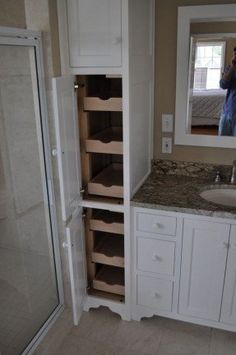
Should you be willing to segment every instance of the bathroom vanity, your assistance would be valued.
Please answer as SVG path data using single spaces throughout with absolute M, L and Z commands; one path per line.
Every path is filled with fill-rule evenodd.
M 230 330 L 236 330 L 236 221 L 236 208 L 219 206 L 202 199 L 199 193 L 211 188 L 216 167 L 201 165 L 163 163 L 154 168 L 147 181 L 140 187 L 151 172 L 154 64 L 153 46 L 154 22 L 154 0 L 116 0 L 99 2 L 94 0 L 58 0 L 60 50 L 63 76 L 53 79 L 53 90 L 57 145 L 52 152 L 58 161 L 62 218 L 65 238 L 63 245 L 68 255 L 74 322 L 78 324 L 82 310 L 88 310 L 92 307 L 106 306 L 124 319 L 140 319 L 154 314 Z M 232 6 L 225 15 L 227 19 Z M 220 8 L 215 8 L 214 17 Z
M 206 167 L 204 172 L 204 164 L 179 163 L 164 162 L 160 161 L 151 175 L 146 182 L 133 198 L 133 238 L 132 242 L 133 254 L 133 286 L 132 315 L 133 319 L 139 320 L 143 317 L 150 316 L 155 314 L 204 325 L 235 331 L 236 327 L 236 214 L 236 208 L 217 205 L 209 202 L 200 197 L 201 191 L 206 188 L 220 188 L 226 185 L 213 183 L 213 167 Z M 235 186 L 231 186 L 234 191 Z M 226 173 L 228 176 L 229 168 Z

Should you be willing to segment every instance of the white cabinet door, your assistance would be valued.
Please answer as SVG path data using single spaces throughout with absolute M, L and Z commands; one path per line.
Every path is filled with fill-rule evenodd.
M 62 208 L 62 217 L 64 221 L 67 221 L 81 200 L 80 188 L 81 190 L 81 174 L 80 163 L 79 132 L 78 121 L 77 102 L 74 87 L 74 77 L 60 77 L 58 78 L 53 78 L 53 96 L 54 108 L 56 131 L 57 151 L 61 198 Z
M 224 292 L 223 297 L 221 317 L 221 321 L 225 323 L 236 325 L 236 227 L 235 225 L 231 227 L 230 241 L 230 245 L 226 272 Z
M 216 223 L 208 221 L 191 220 L 185 219 L 184 224 L 183 243 L 181 273 L 180 293 L 179 306 L 179 313 L 186 315 L 214 321 L 219 321 L 226 262 L 229 238 L 229 234 L 230 226 L 226 224 Z
M 122 0 L 66 0 L 68 20 L 67 18 L 69 46 L 70 67 L 117 67 L 121 66 L 121 40 L 122 23 L 121 18 Z
M 68 253 L 69 270 L 71 287 L 72 302 L 73 310 L 73 314 L 74 324 L 77 326 L 83 309 L 83 305 L 85 300 L 86 294 L 86 267 L 85 256 L 84 235 L 84 231 L 82 219 L 82 210 L 79 208 L 66 228 L 66 233 L 67 241 L 65 245 L 67 247 Z

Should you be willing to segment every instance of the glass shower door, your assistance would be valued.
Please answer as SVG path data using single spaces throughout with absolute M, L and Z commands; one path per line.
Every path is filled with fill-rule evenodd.
M 0 351 L 1 355 L 20 354 L 27 346 L 60 303 L 57 278 L 52 232 L 52 217 L 49 201 L 45 153 L 46 149 L 42 121 L 42 111 L 40 107 L 39 82 L 37 71 L 36 51 L 35 46 L 7 44 L 0 43 Z

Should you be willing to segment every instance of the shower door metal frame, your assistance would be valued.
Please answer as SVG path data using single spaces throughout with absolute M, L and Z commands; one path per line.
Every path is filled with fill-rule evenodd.
M 34 48 L 35 56 L 35 64 L 37 77 L 39 106 L 40 114 L 40 121 L 42 141 L 43 147 L 42 145 L 44 159 L 45 171 L 45 186 L 43 186 L 44 192 L 47 196 L 48 204 L 48 208 L 50 216 L 52 242 L 54 254 L 55 268 L 59 301 L 58 305 L 22 353 L 22 355 L 31 354 L 46 334 L 49 329 L 64 309 L 64 301 L 63 286 L 61 266 L 58 231 L 56 214 L 55 199 L 53 184 L 53 179 L 51 159 L 51 152 L 49 136 L 48 118 L 47 107 L 44 70 L 43 59 L 42 36 L 40 32 L 15 28 L 1 27 L 0 25 L 0 45 L 22 46 L 27 47 Z

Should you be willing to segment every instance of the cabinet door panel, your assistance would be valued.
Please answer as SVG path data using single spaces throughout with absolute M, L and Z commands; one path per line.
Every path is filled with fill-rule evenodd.
M 179 313 L 200 318 L 217 321 L 219 320 L 222 295 L 228 243 L 229 239 L 229 225 L 205 221 L 191 220 L 184 220 L 183 246 L 182 255 Z
M 76 97 L 74 89 L 74 77 L 60 77 L 58 78 L 53 78 L 54 111 L 55 115 L 57 151 L 61 197 L 62 211 L 62 217 L 65 222 L 70 217 L 77 206 L 81 198 L 80 192 L 81 184 L 81 174 L 80 163 L 79 144 L 78 117 Z
M 69 43 L 70 65 L 73 67 L 112 67 L 121 65 L 121 0 L 67 0 L 68 28 Z
M 80 209 L 73 217 L 66 229 L 66 233 L 67 241 L 66 245 L 68 252 L 69 271 L 70 275 L 71 291 L 72 300 L 73 314 L 74 324 L 78 325 L 79 320 L 82 313 L 84 301 L 86 296 L 86 271 L 84 239 L 84 232 L 82 218 L 82 210 Z
M 230 324 L 236 325 L 236 226 L 232 226 L 231 230 L 230 241 L 230 245 L 226 272 L 224 292 L 223 297 L 221 317 L 221 321 Z

